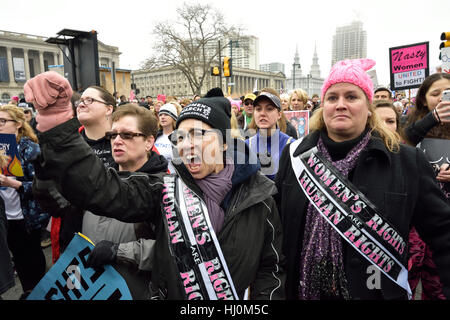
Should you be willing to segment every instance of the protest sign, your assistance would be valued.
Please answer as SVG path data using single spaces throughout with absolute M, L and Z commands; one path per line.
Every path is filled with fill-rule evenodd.
M 132 297 L 124 279 L 121 276 L 112 266 L 107 265 L 99 269 L 87 268 L 86 263 L 87 259 L 94 246 L 90 240 L 79 232 L 74 237 L 64 252 L 53 266 L 40 281 L 27 298 L 27 300 L 132 300 Z
M 298 139 L 299 138 L 306 136 L 309 132 L 309 111 L 307 110 L 303 110 L 301 111 L 284 111 L 284 113 L 289 122 L 293 125 L 297 132 Z
M 442 72 L 445 73 L 450 73 L 450 47 L 445 47 L 441 49 L 441 54 L 442 68 Z
M 432 166 L 435 174 L 438 174 L 443 164 L 450 165 L 450 140 L 446 139 L 424 138 L 418 146 L 425 154 L 429 162 Z M 445 193 L 448 198 L 450 194 L 450 183 L 439 183 L 444 193 Z
M 450 140 L 446 139 L 425 138 L 418 146 L 421 150 L 423 150 L 428 160 L 432 166 L 436 169 L 440 168 L 441 165 L 445 163 L 450 164 Z
M 24 175 L 20 160 L 16 139 L 16 136 L 13 134 L 0 134 L 0 150 L 3 150 L 5 154 L 9 157 L 9 160 L 7 166 L 3 168 L 0 168 L 0 173 L 6 176 L 10 176 L 23 177 Z
M 397 47 L 389 48 L 390 62 L 390 68 L 391 90 L 400 90 L 418 88 L 429 74 L 429 43 L 427 42 L 419 43 Z

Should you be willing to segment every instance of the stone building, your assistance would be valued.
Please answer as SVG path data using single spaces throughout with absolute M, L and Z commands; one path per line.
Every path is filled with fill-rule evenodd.
M 0 30 L 0 103 L 7 103 L 12 96 L 24 97 L 23 91 L 23 87 L 26 81 L 40 73 L 51 70 L 63 73 L 63 57 L 61 49 L 55 44 L 45 43 L 46 37 Z M 98 42 L 99 65 L 106 68 L 111 67 L 114 60 L 116 68 L 119 68 L 119 57 L 120 53 L 117 47 L 106 45 L 99 41 Z
M 185 97 L 193 97 L 193 92 L 186 78 L 180 71 L 170 67 L 166 67 L 152 70 L 140 70 L 132 71 L 132 78 L 140 92 L 139 96 L 144 98 L 147 94 L 155 97 L 159 94 L 164 94 L 168 96 Z M 271 87 L 275 89 L 280 90 L 286 87 L 286 77 L 282 72 L 277 73 L 265 72 L 257 70 L 234 67 L 232 77 L 228 78 L 222 77 L 222 88 L 225 94 L 229 94 L 234 97 L 239 97 L 247 93 L 252 92 L 255 87 L 259 90 L 265 87 Z M 220 87 L 220 77 L 208 74 L 201 89 L 201 95 L 205 94 L 208 90 L 214 87 Z
M 301 66 L 299 57 L 298 48 L 297 47 L 291 71 L 291 77 L 287 81 L 287 88 L 290 90 L 298 89 L 302 89 L 307 92 L 308 96 L 310 99 L 314 93 L 320 95 L 321 88 L 323 84 L 324 78 L 321 78 L 320 67 L 318 60 L 317 48 L 315 47 L 314 55 L 312 61 L 309 74 L 304 75 Z

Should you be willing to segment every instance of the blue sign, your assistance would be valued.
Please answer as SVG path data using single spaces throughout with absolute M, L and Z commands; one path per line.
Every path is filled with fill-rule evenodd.
M 124 279 L 121 276 L 112 266 L 108 265 L 96 270 L 86 266 L 87 259 L 94 246 L 84 235 L 78 233 L 74 237 L 64 252 L 57 261 L 41 280 L 29 295 L 27 300 L 132 300 L 131 294 Z
M 23 171 L 21 165 L 15 134 L 0 134 L 0 149 L 5 155 L 9 157 L 9 160 L 7 166 L 3 168 L 0 168 L 0 173 L 9 176 L 13 176 L 22 177 L 24 176 Z

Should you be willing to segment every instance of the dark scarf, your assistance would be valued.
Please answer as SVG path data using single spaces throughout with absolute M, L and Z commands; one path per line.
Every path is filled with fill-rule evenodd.
M 224 222 L 224 211 L 220 205 L 229 191 L 231 190 L 232 184 L 231 180 L 234 170 L 233 160 L 227 159 L 226 162 L 226 166 L 218 173 L 212 173 L 202 179 L 196 180 L 197 184 L 203 192 L 211 223 L 216 234 L 218 234 L 222 227 Z
M 304 300 L 335 299 L 350 299 L 348 288 L 343 265 L 343 246 L 341 237 L 310 203 L 307 208 L 305 229 L 300 260 L 300 274 L 299 299 Z M 366 130 L 356 141 L 360 140 L 351 149 L 344 158 L 338 157 L 342 160 L 333 161 L 320 136 L 317 146 L 319 151 L 328 160 L 346 177 L 355 167 L 362 151 L 368 143 L 370 138 L 370 134 Z

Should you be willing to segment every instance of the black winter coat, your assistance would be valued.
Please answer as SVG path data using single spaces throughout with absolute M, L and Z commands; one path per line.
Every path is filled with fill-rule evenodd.
M 126 222 L 152 221 L 156 228 L 155 266 L 152 272 L 152 286 L 161 298 L 174 299 L 183 299 L 184 295 L 174 264 L 169 259 L 168 235 L 163 227 L 161 209 L 162 175 L 132 175 L 125 179 L 126 172 L 119 172 L 108 170 L 76 132 L 78 120 L 72 119 L 46 132 L 39 135 L 41 150 L 41 179 L 55 179 L 61 186 L 61 193 L 72 203 L 95 214 L 106 216 Z M 274 183 L 259 172 L 259 164 L 251 166 L 248 158 L 257 156 L 250 153 L 244 142 L 236 140 L 240 150 L 245 150 L 244 157 L 239 157 L 239 152 L 234 153 L 236 158 L 246 160 L 244 164 L 236 165 L 232 179 L 233 188 L 222 203 L 226 216 L 222 229 L 217 235 L 219 241 L 238 295 L 241 299 L 249 285 L 251 299 L 279 299 L 284 297 L 284 287 L 281 248 L 282 237 L 281 224 L 275 203 L 272 196 L 276 191 Z M 201 192 L 184 166 L 179 165 L 177 171 L 188 186 L 201 196 Z
M 384 216 L 400 232 L 403 239 L 407 239 L 411 226 L 415 226 L 420 235 L 431 248 L 444 288 L 444 293 L 448 299 L 450 294 L 450 207 L 436 182 L 432 169 L 422 152 L 418 149 L 403 145 L 398 153 L 389 152 L 380 138 L 373 135 L 366 148 L 362 153 L 351 178 L 353 184 L 374 203 Z M 284 237 L 283 242 L 283 252 L 286 258 L 286 299 L 298 299 L 299 263 L 308 202 L 295 178 L 290 159 L 289 148 L 285 148 L 280 160 L 278 174 L 275 181 L 279 192 L 276 199 L 282 219 Z M 366 273 L 370 263 L 346 242 L 342 240 L 344 244 L 344 268 L 348 282 L 350 294 L 353 299 L 406 299 L 406 291 L 381 273 L 381 290 L 367 288 L 366 282 L 371 274 Z M 320 133 L 316 131 L 305 137 L 295 151 L 294 157 L 316 146 Z M 407 267 L 406 259 L 402 263 Z

